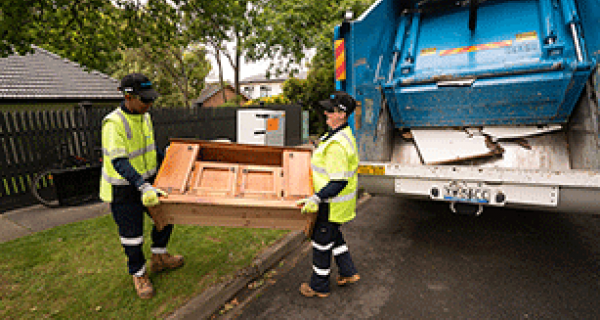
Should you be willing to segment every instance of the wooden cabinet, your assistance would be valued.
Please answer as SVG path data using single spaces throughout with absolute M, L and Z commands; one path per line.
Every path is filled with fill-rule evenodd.
M 309 228 L 315 217 L 303 215 L 294 202 L 313 194 L 311 179 L 310 166 L 311 149 L 305 148 L 264 146 L 213 142 L 183 139 L 173 139 L 169 147 L 165 159 L 159 171 L 154 185 L 170 194 L 167 198 L 161 198 L 161 204 L 149 209 L 158 228 L 162 228 L 165 224 L 189 224 L 215 226 L 240 227 L 273 228 L 299 230 Z

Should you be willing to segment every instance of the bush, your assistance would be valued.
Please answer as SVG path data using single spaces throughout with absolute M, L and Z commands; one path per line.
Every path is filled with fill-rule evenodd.
M 238 95 L 228 100 L 224 103 L 218 106 L 219 107 L 236 107 L 240 106 L 242 101 L 243 101 L 243 97 L 240 95 Z
M 260 105 L 261 101 L 262 102 L 266 105 L 273 104 L 290 104 L 291 102 L 290 100 L 282 95 L 275 95 L 277 96 L 268 97 L 264 97 L 256 99 L 250 100 L 243 105 L 245 106 L 256 105 Z

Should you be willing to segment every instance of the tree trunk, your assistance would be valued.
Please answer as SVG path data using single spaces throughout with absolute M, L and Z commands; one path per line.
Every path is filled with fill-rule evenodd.
M 239 40 L 239 36 L 237 36 L 236 38 L 235 59 L 234 74 L 235 80 L 234 78 L 235 84 L 235 92 L 236 96 L 241 95 L 240 90 L 239 77 L 241 69 L 240 63 L 241 57 L 241 53 Z
M 227 102 L 226 95 L 224 88 L 223 70 L 220 56 L 221 52 L 219 48 L 215 48 L 216 53 L 215 56 L 217 62 L 218 68 L 219 78 L 219 82 L 222 94 L 223 100 L 225 102 Z

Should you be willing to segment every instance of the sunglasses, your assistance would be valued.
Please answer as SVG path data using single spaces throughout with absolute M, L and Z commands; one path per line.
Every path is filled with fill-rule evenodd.
M 139 100 L 143 103 L 145 104 L 149 104 L 153 102 L 154 102 L 155 99 L 151 98 L 145 98 L 138 95 L 133 94 L 129 94 L 134 98 L 135 98 Z

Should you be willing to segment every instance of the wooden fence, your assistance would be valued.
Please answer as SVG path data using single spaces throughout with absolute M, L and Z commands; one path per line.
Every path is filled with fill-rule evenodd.
M 0 113 L 0 213 L 26 206 L 37 204 L 29 189 L 30 182 L 36 174 L 54 165 L 69 155 L 77 155 L 95 162 L 99 159 L 101 144 L 101 122 L 103 117 L 110 112 L 112 108 L 92 108 L 86 109 L 80 108 L 72 110 L 30 111 L 4 112 Z M 158 148 L 165 148 L 171 138 L 191 138 L 204 140 L 227 139 L 236 143 L 237 113 L 238 108 L 153 108 L 151 112 Z M 286 110 L 286 145 L 301 144 L 301 107 L 293 105 L 288 106 L 267 106 L 263 109 Z

